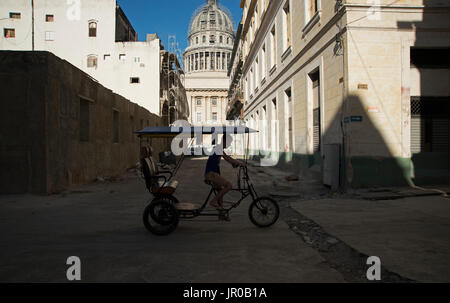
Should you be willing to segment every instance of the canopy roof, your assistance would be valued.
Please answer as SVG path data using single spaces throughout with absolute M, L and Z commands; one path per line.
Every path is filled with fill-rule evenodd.
M 172 138 L 178 135 L 183 134 L 190 134 L 192 137 L 196 134 L 244 134 L 255 133 L 259 131 L 243 126 L 193 126 L 187 127 L 168 126 L 164 127 L 148 127 L 135 133 L 140 137 L 145 137 Z

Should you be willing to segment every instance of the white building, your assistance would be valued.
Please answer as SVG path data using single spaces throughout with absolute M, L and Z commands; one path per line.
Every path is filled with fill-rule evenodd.
M 230 60 L 234 42 L 234 31 L 233 19 L 230 12 L 224 7 L 218 4 L 218 0 L 207 0 L 205 4 L 200 7 L 194 12 L 189 29 L 189 45 L 186 49 L 184 55 L 184 62 L 186 75 L 185 80 L 185 84 L 190 111 L 190 116 L 189 123 L 197 125 L 202 125 L 221 124 L 225 123 L 226 119 L 227 98 L 229 86 L 229 79 L 227 76 L 227 71 Z
M 48 51 L 68 61 L 94 78 L 107 88 L 144 107 L 153 113 L 161 115 L 160 98 L 161 42 L 154 34 L 144 42 L 137 42 L 137 35 L 129 21 L 115 0 L 57 0 L 35 1 L 32 8 L 32 1 L 26 0 L 1 0 L 0 5 L 0 26 L 2 30 L 0 41 L 0 50 L 25 50 Z

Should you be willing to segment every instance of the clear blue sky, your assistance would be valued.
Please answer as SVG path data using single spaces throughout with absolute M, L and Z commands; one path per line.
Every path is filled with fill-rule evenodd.
M 189 23 L 192 15 L 196 8 L 206 3 L 206 0 L 117 0 L 117 2 L 122 8 L 138 34 L 138 38 L 142 41 L 146 39 L 146 33 L 157 33 L 162 41 L 167 50 L 167 45 L 168 35 L 176 35 L 181 50 L 184 51 L 187 45 L 187 38 Z M 219 0 L 219 4 L 223 5 L 229 9 L 233 15 L 234 20 L 237 26 L 241 18 L 242 12 L 239 6 L 241 0 Z

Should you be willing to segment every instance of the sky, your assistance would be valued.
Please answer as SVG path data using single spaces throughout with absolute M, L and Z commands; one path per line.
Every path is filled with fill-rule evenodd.
M 167 41 L 169 35 L 175 35 L 179 44 L 180 51 L 184 51 L 187 46 L 187 39 L 188 29 L 192 14 L 198 7 L 206 3 L 206 0 L 116 0 L 121 7 L 137 32 L 139 41 L 145 41 L 147 33 L 157 33 L 166 49 L 167 49 Z M 219 4 L 228 8 L 232 14 L 237 27 L 242 15 L 242 10 L 239 8 L 241 0 L 219 0 Z

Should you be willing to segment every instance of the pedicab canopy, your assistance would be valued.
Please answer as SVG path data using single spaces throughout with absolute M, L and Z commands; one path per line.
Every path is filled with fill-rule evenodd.
M 185 126 L 181 127 L 175 126 L 168 126 L 164 127 L 148 127 L 135 133 L 140 137 L 151 138 L 173 138 L 181 134 L 189 134 L 193 137 L 197 134 L 245 134 L 256 133 L 259 131 L 243 126 Z

